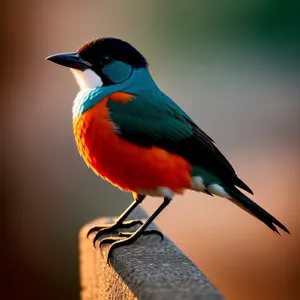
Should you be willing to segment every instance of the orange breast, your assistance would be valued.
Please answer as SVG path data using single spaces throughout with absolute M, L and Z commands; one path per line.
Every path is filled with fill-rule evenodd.
M 168 187 L 177 193 L 181 193 L 185 189 L 189 188 L 191 181 L 190 173 L 191 167 L 187 161 L 178 155 L 170 153 L 158 147 L 146 148 L 139 146 L 120 137 L 115 132 L 114 124 L 108 119 L 108 111 L 106 105 L 108 98 L 101 101 L 73 121 L 74 133 L 79 152 L 84 159 L 87 165 L 93 169 L 95 173 L 122 189 L 134 192 L 138 190 L 153 190 L 160 186 Z M 119 102 L 124 102 L 119 96 Z M 109 96 L 112 101 L 113 97 Z

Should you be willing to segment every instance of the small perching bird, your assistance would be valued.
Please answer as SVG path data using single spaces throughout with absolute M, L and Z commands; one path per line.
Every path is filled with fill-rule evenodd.
M 91 229 L 89 233 L 97 231 L 94 244 L 103 233 L 111 232 L 116 229 L 129 227 L 137 224 L 141 225 L 136 232 L 117 237 L 103 238 L 99 244 L 111 243 L 108 258 L 114 248 L 134 242 L 141 234 L 156 232 L 145 230 L 155 218 L 170 202 L 175 194 L 181 194 L 186 190 L 192 190 L 226 198 L 259 219 L 275 232 L 279 233 L 276 226 L 289 233 L 288 229 L 274 217 L 241 192 L 238 188 L 253 194 L 251 189 L 238 177 L 231 165 L 218 149 L 213 140 L 196 125 L 193 121 L 181 108 L 159 89 L 149 73 L 148 64 L 144 56 L 128 43 L 117 38 L 99 38 L 86 43 L 76 53 L 55 54 L 46 59 L 71 69 L 81 90 L 73 102 L 73 129 L 78 149 L 86 164 L 105 180 L 125 191 L 132 192 L 135 200 L 114 224 L 98 226 Z M 147 195 L 164 198 L 163 203 L 144 224 L 138 220 L 124 221 L 130 213 Z

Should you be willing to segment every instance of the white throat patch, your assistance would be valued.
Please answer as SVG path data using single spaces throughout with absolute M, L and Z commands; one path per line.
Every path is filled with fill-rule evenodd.
M 87 70 L 82 71 L 75 69 L 71 69 L 71 70 L 74 75 L 75 79 L 81 90 L 88 88 L 102 87 L 103 83 L 100 76 L 98 76 L 95 72 L 90 69 L 85 69 Z

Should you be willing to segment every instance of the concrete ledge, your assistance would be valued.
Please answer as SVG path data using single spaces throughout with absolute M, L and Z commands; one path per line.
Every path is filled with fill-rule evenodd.
M 81 299 L 85 300 L 96 299 L 126 299 L 159 300 L 208 299 L 215 300 L 224 299 L 210 281 L 185 254 L 173 243 L 165 236 L 163 243 L 157 235 L 143 236 L 131 245 L 122 247 L 114 250 L 111 261 L 112 267 L 108 266 L 102 256 L 99 248 L 94 249 L 91 236 L 88 240 L 86 235 L 91 226 L 97 224 L 110 223 L 114 222 L 112 218 L 102 218 L 88 224 L 81 229 L 79 236 L 80 260 Z M 146 219 L 146 215 L 141 209 L 137 209 L 130 217 Z

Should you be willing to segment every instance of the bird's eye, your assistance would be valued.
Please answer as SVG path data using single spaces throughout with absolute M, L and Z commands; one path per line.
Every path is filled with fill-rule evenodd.
M 100 64 L 104 66 L 106 66 L 110 64 L 112 62 L 112 58 L 111 57 L 107 55 L 103 55 L 100 61 Z

